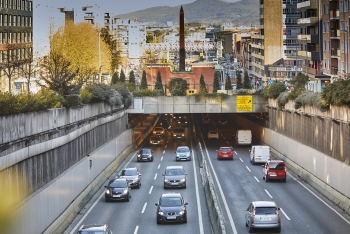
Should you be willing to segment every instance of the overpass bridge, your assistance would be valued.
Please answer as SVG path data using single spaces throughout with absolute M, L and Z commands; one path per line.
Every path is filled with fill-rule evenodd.
M 128 113 L 160 114 L 183 113 L 193 114 L 198 113 L 256 113 L 267 112 L 267 100 L 261 96 L 251 95 L 238 95 L 236 96 L 229 96 L 221 100 L 213 98 L 202 98 L 198 96 L 168 96 L 146 97 L 135 97 L 133 107 L 127 109 Z

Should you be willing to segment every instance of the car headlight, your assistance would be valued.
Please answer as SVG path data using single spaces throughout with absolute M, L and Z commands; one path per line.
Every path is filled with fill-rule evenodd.
M 127 194 L 128 193 L 128 189 L 125 189 L 123 192 L 123 194 Z
M 185 134 L 182 134 L 183 137 Z
M 110 194 L 110 190 L 107 189 L 105 192 L 106 194 Z
M 175 155 L 178 157 L 180 157 L 180 155 L 178 154 Z
M 141 155 L 139 154 L 136 156 L 141 157 Z
M 160 211 L 157 213 L 160 215 L 164 215 L 164 212 Z
M 186 211 L 182 211 L 178 212 L 179 215 L 183 215 L 185 212 Z
M 187 180 L 185 179 L 181 179 L 180 182 L 185 182 Z
M 188 152 L 187 157 L 191 156 L 190 152 L 189 154 Z
M 169 182 L 169 180 L 168 179 L 164 179 L 164 182 Z

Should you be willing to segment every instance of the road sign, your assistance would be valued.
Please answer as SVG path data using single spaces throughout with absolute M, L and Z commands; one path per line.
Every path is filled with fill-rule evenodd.
M 236 111 L 239 112 L 252 112 L 253 110 L 253 97 L 251 96 L 236 96 Z

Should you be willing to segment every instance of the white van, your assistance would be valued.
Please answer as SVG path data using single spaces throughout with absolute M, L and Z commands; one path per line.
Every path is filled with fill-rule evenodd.
M 251 145 L 252 143 L 252 134 L 251 130 L 237 130 L 236 134 L 235 135 L 235 139 L 238 145 Z
M 251 150 L 249 150 L 250 152 L 250 161 L 253 165 L 256 163 L 266 163 L 271 157 L 271 153 L 270 148 L 269 146 L 261 145 L 256 145 L 252 146 Z

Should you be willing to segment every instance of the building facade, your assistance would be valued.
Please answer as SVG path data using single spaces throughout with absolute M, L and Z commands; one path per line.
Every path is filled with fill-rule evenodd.
M 25 63 L 32 62 L 33 56 L 33 6 L 31 0 L 0 0 L 0 91 L 5 92 L 10 91 L 25 92 L 28 88 L 28 83 L 19 82 L 15 82 L 16 79 L 22 76 L 20 71 L 27 68 Z

